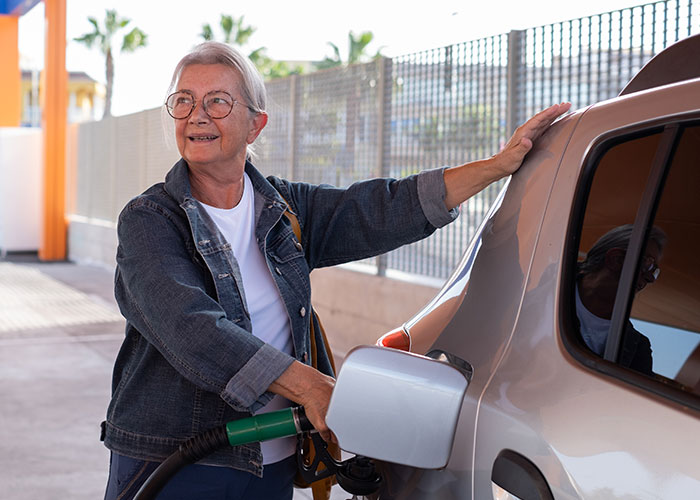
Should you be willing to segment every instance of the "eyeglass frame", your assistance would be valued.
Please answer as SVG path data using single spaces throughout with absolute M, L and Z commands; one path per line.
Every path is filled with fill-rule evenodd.
M 229 92 L 222 90 L 213 90 L 206 93 L 201 100 L 204 112 L 212 119 L 223 119 L 229 116 L 234 106 L 239 105 L 243 106 L 256 113 L 258 113 L 258 111 L 234 98 Z M 167 96 L 164 105 L 169 115 L 176 120 L 183 120 L 189 118 L 192 114 L 198 103 L 196 98 L 193 92 L 185 89 L 174 92 Z M 205 105 L 206 97 L 211 94 L 215 94 L 216 93 L 222 93 L 227 95 L 231 100 L 231 105 L 228 113 L 220 117 L 214 117 L 210 114 Z M 170 106 L 168 105 L 168 101 L 175 95 L 180 93 L 189 94 L 192 98 L 192 105 L 190 111 L 184 116 L 179 118 L 172 115 Z
M 643 257 L 641 267 L 641 271 L 645 273 L 650 273 L 654 278 L 654 280 L 657 280 L 660 274 L 660 269 L 657 263 L 655 257 L 647 255 Z

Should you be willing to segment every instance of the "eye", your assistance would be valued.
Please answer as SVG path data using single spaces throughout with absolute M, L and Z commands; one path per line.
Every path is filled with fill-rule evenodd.
M 207 105 L 231 105 L 231 98 L 224 94 L 213 94 L 207 98 Z
M 168 101 L 168 106 L 173 107 L 177 106 L 180 107 L 191 106 L 193 101 L 191 96 L 185 93 L 178 93 L 171 96 Z

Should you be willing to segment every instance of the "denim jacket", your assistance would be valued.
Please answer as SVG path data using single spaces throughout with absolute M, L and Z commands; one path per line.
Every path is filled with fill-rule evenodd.
M 309 276 L 312 269 L 370 257 L 420 239 L 454 219 L 457 212 L 445 210 L 442 169 L 429 170 L 401 180 L 375 179 L 357 183 L 347 189 L 290 182 L 272 177 L 266 179 L 249 162 L 245 167 L 254 187 L 255 235 L 287 310 L 293 339 L 294 356 L 286 355 L 253 336 L 240 271 L 232 250 L 198 201 L 192 197 L 187 164 L 181 159 L 168 173 L 164 183 L 157 184 L 129 202 L 119 216 L 115 296 L 126 322 L 126 335 L 114 366 L 111 400 L 104 429 L 105 446 L 118 453 L 143 460 L 162 461 L 186 439 L 198 433 L 249 415 L 272 399 L 267 389 L 295 359 L 309 364 L 311 290 Z M 262 475 L 262 459 L 259 444 L 255 443 L 215 452 L 201 463 L 227 466 Z M 287 208 L 297 215 L 302 231 L 302 241 L 298 242 L 284 213 Z M 320 371 L 332 375 L 327 355 L 318 359 Z

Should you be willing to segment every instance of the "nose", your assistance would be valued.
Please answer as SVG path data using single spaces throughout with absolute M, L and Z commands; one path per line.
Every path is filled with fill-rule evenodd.
M 204 110 L 201 102 L 196 102 L 194 107 L 189 117 L 189 123 L 203 123 L 209 120 L 209 116 Z

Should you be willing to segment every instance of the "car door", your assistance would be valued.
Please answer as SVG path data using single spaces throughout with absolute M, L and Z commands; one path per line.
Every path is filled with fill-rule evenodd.
M 700 166 L 700 79 L 624 96 L 592 107 L 582 116 L 562 158 L 542 222 L 512 337 L 479 399 L 474 436 L 473 498 L 636 498 L 700 498 L 700 361 L 700 266 L 696 258 L 700 253 Z M 594 351 L 584 335 L 576 304 L 576 291 L 581 291 L 581 266 L 600 238 L 612 229 L 629 225 L 626 248 L 617 243 L 603 253 L 618 276 L 611 292 L 590 293 L 593 297 L 613 296 L 607 326 L 590 328 L 604 335 Z M 651 241 L 657 227 L 667 239 L 660 245 Z M 650 373 L 642 366 L 649 359 Z M 650 276 L 661 270 L 656 281 Z

